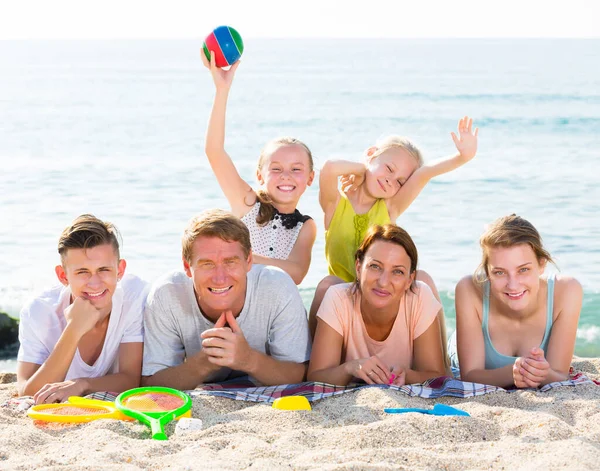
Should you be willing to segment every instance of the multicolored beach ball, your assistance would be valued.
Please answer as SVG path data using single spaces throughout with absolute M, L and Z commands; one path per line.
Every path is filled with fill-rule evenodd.
M 243 42 L 239 33 L 234 28 L 227 26 L 219 26 L 212 31 L 206 38 L 203 45 L 205 55 L 210 61 L 210 51 L 214 51 L 216 66 L 222 68 L 233 64 L 240 58 L 243 52 L 244 48 Z

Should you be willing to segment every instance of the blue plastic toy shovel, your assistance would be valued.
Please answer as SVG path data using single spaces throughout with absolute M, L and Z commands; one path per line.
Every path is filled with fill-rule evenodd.
M 433 409 L 407 408 L 388 408 L 384 409 L 384 412 L 389 413 L 403 413 L 414 412 L 433 415 L 442 416 L 470 416 L 470 414 L 464 411 L 441 403 L 438 403 L 434 405 Z

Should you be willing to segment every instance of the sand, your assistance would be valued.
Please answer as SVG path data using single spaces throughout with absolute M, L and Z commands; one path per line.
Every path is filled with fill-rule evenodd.
M 315 402 L 312 411 L 279 411 L 267 405 L 206 396 L 194 399 L 193 416 L 203 419 L 203 430 L 174 435 L 174 425 L 168 425 L 169 441 L 153 441 L 147 428 L 142 424 L 108 420 L 101 420 L 81 425 L 38 426 L 22 412 L 8 408 L 0 408 L 0 469 L 225 469 L 368 469 L 434 469 L 453 470 L 476 469 L 600 469 L 600 386 L 590 384 L 558 388 L 545 393 L 533 391 L 498 392 L 470 399 L 443 398 L 439 400 L 411 398 L 397 391 L 366 389 Z M 431 408 L 436 401 L 454 405 L 470 413 L 472 417 L 439 417 L 420 414 L 385 414 L 384 407 L 416 407 Z M 600 359 L 576 359 L 574 367 L 595 379 L 600 379 Z M 0 375 L 0 404 L 15 394 L 14 375 Z

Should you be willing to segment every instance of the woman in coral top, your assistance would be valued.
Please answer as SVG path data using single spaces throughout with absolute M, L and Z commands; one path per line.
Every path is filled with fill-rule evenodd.
M 370 384 L 393 384 L 398 385 L 420 383 L 428 379 L 445 375 L 445 370 L 438 322 L 434 322 L 441 307 L 430 289 L 425 283 L 415 280 L 418 257 L 416 246 L 407 232 L 392 223 L 381 226 L 377 225 L 370 228 L 355 255 L 357 279 L 354 283 L 339 284 L 329 288 L 317 314 L 318 321 L 308 373 L 308 380 L 340 385 L 345 385 L 357 379 Z

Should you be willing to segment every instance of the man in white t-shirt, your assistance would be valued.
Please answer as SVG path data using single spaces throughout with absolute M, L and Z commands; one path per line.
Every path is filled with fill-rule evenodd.
M 67 401 L 69 396 L 80 396 L 99 391 L 119 392 L 139 386 L 141 370 L 143 341 L 143 312 L 148 285 L 140 279 L 130 275 L 124 277 L 126 262 L 119 255 L 118 231 L 115 226 L 87 214 L 78 217 L 60 236 L 58 248 L 62 263 L 54 268 L 61 285 L 45 292 L 28 303 L 21 311 L 19 331 L 20 346 L 17 369 L 18 390 L 20 395 L 33 395 L 37 404 Z
M 310 338 L 305 308 L 296 285 L 287 273 L 275 266 L 253 265 L 249 231 L 240 219 L 223 210 L 209 210 L 192 219 L 184 232 L 182 243 L 182 255 L 185 272 L 169 273 L 154 284 L 149 294 L 144 317 L 145 334 L 142 384 L 172 387 L 180 389 L 192 389 L 202 383 L 217 382 L 245 375 L 264 385 L 297 383 L 303 380 L 310 355 Z

